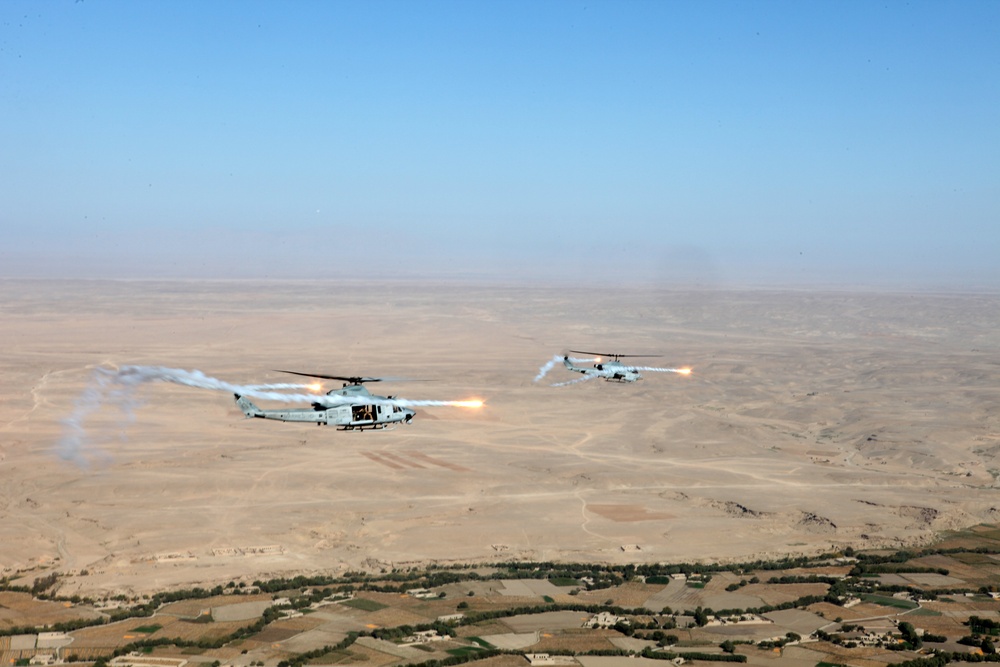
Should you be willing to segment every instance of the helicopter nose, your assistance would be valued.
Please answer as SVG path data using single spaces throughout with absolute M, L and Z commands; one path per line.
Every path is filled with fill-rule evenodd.
M 409 424 L 413 418 L 415 414 L 415 411 L 410 410 L 406 410 L 406 414 L 404 419 L 405 423 Z

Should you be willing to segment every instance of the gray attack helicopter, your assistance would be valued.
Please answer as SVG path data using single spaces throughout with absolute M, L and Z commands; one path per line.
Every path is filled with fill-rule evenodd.
M 595 363 L 592 368 L 577 366 L 568 355 L 564 355 L 563 364 L 568 370 L 584 374 L 584 379 L 603 378 L 607 381 L 612 382 L 631 383 L 643 378 L 639 371 L 672 372 L 688 375 L 692 371 L 688 368 L 681 369 L 648 367 L 623 364 L 621 358 L 659 357 L 663 355 L 636 355 L 609 353 L 598 353 L 575 350 L 569 352 L 576 354 L 593 355 Z M 602 358 L 610 359 L 604 362 Z
M 342 388 L 328 391 L 325 398 L 314 402 L 312 408 L 305 408 L 281 410 L 262 410 L 241 394 L 235 394 L 236 404 L 248 418 L 272 419 L 289 422 L 304 422 L 338 426 L 340 430 L 367 430 L 382 429 L 397 423 L 410 424 L 416 411 L 399 405 L 400 399 L 395 399 L 391 396 L 379 396 L 371 394 L 363 384 L 367 382 L 379 382 L 388 378 L 311 374 L 288 371 L 277 371 L 312 378 L 344 381 Z

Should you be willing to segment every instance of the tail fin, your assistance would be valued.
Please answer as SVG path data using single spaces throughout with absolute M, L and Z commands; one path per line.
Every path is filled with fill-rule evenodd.
M 587 369 L 582 368 L 575 365 L 573 363 L 568 356 L 564 355 L 563 359 L 563 363 L 565 367 L 569 370 L 576 372 L 582 373 L 586 373 Z
M 246 398 L 238 394 L 234 394 L 237 406 L 242 410 L 246 417 L 254 417 L 263 414 L 259 408 Z

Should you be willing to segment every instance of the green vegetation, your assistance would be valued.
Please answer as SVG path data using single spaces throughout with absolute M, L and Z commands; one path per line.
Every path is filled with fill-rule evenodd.
M 907 622 L 902 622 L 897 626 L 903 640 L 908 648 L 912 650 L 918 650 L 923 644 L 921 637 L 915 630 L 913 625 Z
M 1000 635 L 1000 622 L 985 618 L 981 618 L 977 616 L 970 616 L 968 623 L 973 634 L 989 635 L 994 636 Z
M 137 627 L 132 630 L 135 632 L 147 634 L 151 634 L 154 633 L 162 628 L 162 626 L 158 624 L 151 624 Z
M 399 642 L 417 632 L 434 629 L 440 636 L 451 635 L 455 643 L 419 645 L 419 650 L 429 653 L 427 661 L 404 667 L 446 667 L 508 653 L 522 656 L 521 651 L 501 651 L 478 636 L 454 639 L 458 627 L 485 633 L 498 619 L 557 611 L 606 612 L 625 618 L 612 628 L 620 634 L 653 641 L 674 650 L 646 649 L 640 652 L 619 649 L 581 653 L 563 648 L 567 655 L 622 655 L 664 660 L 680 657 L 692 660 L 745 662 L 748 658 L 736 648 L 745 641 L 706 642 L 699 632 L 714 617 L 807 607 L 820 602 L 839 606 L 854 597 L 891 608 L 884 615 L 897 616 L 899 610 L 913 610 L 912 615 L 941 615 L 910 600 L 891 597 L 896 592 L 919 598 L 949 600 L 940 595 L 986 593 L 998 586 L 995 575 L 1000 544 L 983 545 L 963 536 L 971 546 L 857 555 L 853 550 L 810 557 L 791 557 L 772 562 L 757 561 L 731 564 L 642 564 L 606 565 L 541 562 L 511 562 L 491 565 L 489 569 L 464 565 L 325 576 L 284 578 L 254 582 L 253 588 L 232 582 L 209 590 L 199 588 L 159 594 L 110 612 L 109 618 L 90 618 L 43 626 L 7 627 L 0 634 L 28 634 L 48 630 L 67 631 L 127 619 L 153 616 L 165 603 L 219 595 L 238 596 L 261 591 L 274 599 L 287 598 L 288 603 L 268 608 L 259 619 L 224 636 L 208 614 L 187 621 L 185 637 L 200 636 L 193 623 L 207 623 L 198 640 L 152 636 L 115 648 L 114 656 L 133 651 L 155 653 L 160 646 L 194 657 L 222 647 L 238 651 L 239 643 L 255 637 L 290 610 L 308 611 L 315 603 L 341 600 L 346 607 L 371 612 L 392 606 L 363 597 L 365 591 L 395 593 L 418 587 L 433 589 L 438 597 L 460 600 L 422 603 L 464 611 L 464 617 L 448 623 L 436 621 L 417 626 L 401 625 L 350 633 L 343 641 L 284 659 L 277 667 L 302 667 L 308 664 L 345 664 L 360 661 L 363 652 L 350 648 L 360 636 Z M 644 608 L 615 606 L 613 595 L 582 595 L 572 600 L 595 600 L 589 604 L 557 604 L 551 596 L 541 596 L 537 603 L 506 608 L 495 599 L 480 601 L 467 587 L 440 589 L 444 585 L 487 579 L 537 579 L 581 591 L 609 589 L 634 580 L 664 586 L 672 582 L 671 575 L 684 575 L 688 588 L 701 589 L 718 572 L 732 572 L 726 589 L 731 591 L 766 580 L 766 587 L 808 584 L 817 594 L 750 609 L 711 610 L 700 606 L 682 615 L 693 617 L 694 625 L 685 643 L 692 648 L 678 653 L 678 635 L 663 632 L 676 628 L 681 615 L 665 607 L 660 614 Z M 882 584 L 878 575 L 893 573 L 948 573 L 944 567 L 926 567 L 926 563 L 942 563 L 944 559 L 918 560 L 930 555 L 946 555 L 966 563 L 977 562 L 984 573 L 971 588 L 937 589 L 927 586 Z M 964 642 L 981 650 L 983 655 L 939 653 L 932 657 L 901 664 L 905 667 L 938 667 L 976 655 L 978 661 L 1000 662 L 994 643 L 1000 632 L 1000 622 L 970 616 Z M 884 640 L 883 649 L 935 650 L 933 644 L 958 638 L 921 634 L 899 616 L 898 633 Z M 47 574 L 30 587 L 15 587 L 7 580 L 0 581 L 0 590 L 19 591 L 44 599 L 58 599 L 59 579 Z M 816 632 L 814 638 L 852 648 L 854 639 L 841 636 L 854 628 L 848 623 L 838 633 Z M 759 649 L 780 648 L 801 638 L 793 632 L 784 637 L 755 643 Z M 808 573 L 808 569 L 835 565 L 847 577 Z M 133 629 L 137 633 L 152 635 L 164 626 L 151 622 Z M 722 647 L 722 653 L 702 653 L 709 644 Z M 853 565 L 833 560 L 844 556 L 857 558 Z M 820 662 L 816 667 L 842 667 L 842 663 Z M 98 658 L 94 667 L 103 667 L 107 659 Z M 468 628 L 481 623 L 484 629 Z
M 903 599 L 871 594 L 862 594 L 861 599 L 866 602 L 902 609 L 914 609 L 919 606 L 917 603 L 907 599 Z
M 387 605 L 380 603 L 376 601 L 362 598 L 355 598 L 341 602 L 342 605 L 347 606 L 365 611 L 377 611 L 386 607 Z
M 568 587 L 580 585 L 577 579 L 570 577 L 561 576 L 559 577 L 551 577 L 549 580 L 553 585 L 561 587 Z
M 660 660 L 673 660 L 678 657 L 681 657 L 688 661 L 693 660 L 724 662 L 747 662 L 747 656 L 742 654 L 736 654 L 731 652 L 717 653 L 711 653 L 680 651 L 676 652 L 670 651 L 654 651 L 647 648 L 640 653 L 641 657 Z M 603 653 L 604 652 L 593 651 L 586 654 L 591 655 Z
M 942 616 L 942 613 L 938 611 L 922 608 L 914 609 L 908 616 Z
M 480 646 L 488 649 L 495 648 L 493 645 L 479 637 L 471 636 L 473 637 L 468 637 L 469 640 L 474 642 Z
M 448 654 L 455 656 L 466 656 L 480 653 L 486 649 L 476 646 L 469 646 L 446 650 Z

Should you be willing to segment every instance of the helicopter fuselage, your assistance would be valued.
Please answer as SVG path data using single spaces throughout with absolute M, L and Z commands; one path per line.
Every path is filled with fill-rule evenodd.
M 569 370 L 584 374 L 603 378 L 610 382 L 633 382 L 642 379 L 642 375 L 633 368 L 623 364 L 616 360 L 600 363 L 595 363 L 592 368 L 578 366 L 573 363 L 568 357 L 564 357 L 563 362 L 565 367 Z
M 393 424 L 402 423 L 409 424 L 415 414 L 413 410 L 392 403 L 392 397 L 374 396 L 359 384 L 348 384 L 341 389 L 328 392 L 327 396 L 339 396 L 350 400 L 333 406 L 318 401 L 314 403 L 312 408 L 304 408 L 280 410 L 262 410 L 245 397 L 239 395 L 235 395 L 237 405 L 247 417 L 270 419 L 289 422 L 302 422 L 336 426 L 343 430 L 356 430 L 381 429 Z
M 615 361 L 611 362 L 595 364 L 593 369 L 608 381 L 617 382 L 634 382 L 643 378 L 641 374 L 634 370 L 618 362 Z

